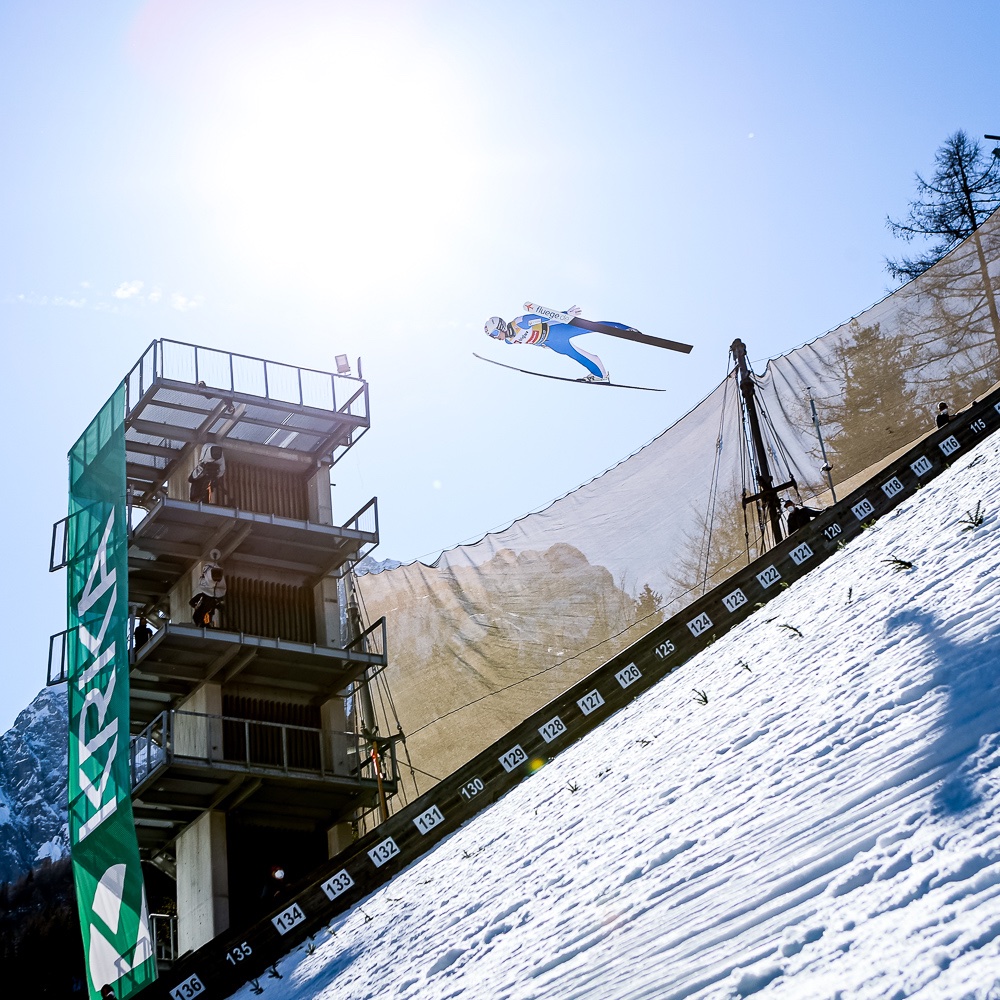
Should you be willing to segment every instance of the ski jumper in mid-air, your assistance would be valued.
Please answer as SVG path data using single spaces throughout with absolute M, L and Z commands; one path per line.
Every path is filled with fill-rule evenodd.
M 491 338 L 511 344 L 531 344 L 548 348 L 581 364 L 587 370 L 588 375 L 575 380 L 505 364 L 473 353 L 482 360 L 528 374 L 553 379 L 614 386 L 619 388 L 636 389 L 647 391 L 665 391 L 647 387 L 612 383 L 607 370 L 599 357 L 574 346 L 571 342 L 572 338 L 584 332 L 595 332 L 630 341 L 688 354 L 692 349 L 690 345 L 645 334 L 634 328 L 621 323 L 592 321 L 582 318 L 580 307 L 574 306 L 564 311 L 555 310 L 530 302 L 524 302 L 525 313 L 508 322 L 497 316 L 492 317 L 485 323 L 485 331 Z
M 599 357 L 574 346 L 571 342 L 572 338 L 587 332 L 587 330 L 548 318 L 535 312 L 527 312 L 508 322 L 497 316 L 491 317 L 485 325 L 485 331 L 491 338 L 504 341 L 509 344 L 528 344 L 548 348 L 581 364 L 589 372 L 580 381 L 609 383 L 610 378 L 607 370 Z M 574 305 L 564 314 L 575 318 L 582 310 Z M 625 325 L 614 323 L 605 323 L 602 325 L 628 330 Z

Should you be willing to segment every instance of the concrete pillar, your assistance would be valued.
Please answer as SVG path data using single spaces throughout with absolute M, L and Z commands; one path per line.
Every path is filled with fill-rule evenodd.
M 349 847 L 354 841 L 354 831 L 350 821 L 344 820 L 327 829 L 327 844 L 328 858 L 332 858 Z
M 354 734 L 348 734 L 344 698 L 334 697 L 323 703 L 320 710 L 324 747 L 324 765 L 337 776 L 348 776 L 354 761 L 347 751 L 353 748 Z
M 217 810 L 204 813 L 178 836 L 176 843 L 177 877 L 178 941 L 180 954 L 204 945 L 229 927 L 229 894 L 225 815 Z
M 210 761 L 223 760 L 222 689 L 220 683 L 205 683 L 198 688 L 180 705 L 174 716 L 174 751 L 177 756 L 185 756 Z
M 314 605 L 316 617 L 317 639 L 318 645 L 336 648 L 344 648 L 341 633 L 341 616 L 337 582 L 335 578 L 325 577 L 314 588 Z
M 167 495 L 174 499 L 188 500 L 190 493 L 190 484 L 188 479 L 197 464 L 202 445 L 201 443 L 193 443 L 188 445 L 186 450 L 181 457 L 173 473 L 167 481 Z
M 314 603 L 317 627 L 317 645 L 341 648 L 340 623 L 340 613 L 336 581 L 326 577 L 314 589 Z M 314 523 L 330 526 L 334 524 L 329 464 L 321 464 L 307 480 L 308 506 L 308 519 Z
M 336 697 L 330 699 L 321 706 L 321 725 L 324 735 L 324 753 L 330 755 L 326 757 L 327 766 L 331 766 L 338 776 L 349 776 L 351 766 L 357 763 L 356 758 L 348 755 L 348 749 L 353 747 L 353 736 L 349 737 L 346 732 L 347 724 L 344 698 Z M 352 844 L 355 837 L 349 815 L 327 829 L 327 843 L 328 857 L 333 857 Z
M 314 474 L 307 480 L 308 500 L 308 519 L 313 523 L 331 526 L 335 523 L 333 517 L 332 491 L 330 477 L 330 466 L 326 464 L 321 464 Z

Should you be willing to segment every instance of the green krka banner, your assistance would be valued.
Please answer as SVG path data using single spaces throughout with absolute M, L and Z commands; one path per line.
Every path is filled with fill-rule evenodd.
M 96 417 L 69 453 L 68 586 L 69 825 L 74 876 L 91 1000 L 99 1000 L 101 988 L 111 984 L 117 998 L 127 998 L 157 977 L 130 797 L 128 624 L 124 388 L 122 384 Z

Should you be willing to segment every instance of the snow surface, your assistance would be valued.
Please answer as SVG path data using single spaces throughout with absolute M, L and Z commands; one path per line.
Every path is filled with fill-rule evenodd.
M 276 966 L 281 979 L 265 976 L 236 995 L 274 1000 L 393 998 L 490 1000 L 730 997 L 1000 999 L 1000 845 L 996 810 L 1000 788 L 1000 441 L 989 441 L 740 626 L 556 759 Z M 962 530 L 979 503 L 986 517 L 980 528 Z M 913 569 L 894 568 L 892 558 L 912 561 Z
M 57 838 L 52 840 L 47 841 L 40 846 L 35 857 L 36 862 L 40 863 L 44 860 L 57 861 L 69 853 L 66 845 L 61 839 Z

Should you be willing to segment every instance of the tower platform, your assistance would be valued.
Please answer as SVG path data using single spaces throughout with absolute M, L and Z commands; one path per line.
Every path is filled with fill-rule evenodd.
M 126 377 L 126 473 L 130 488 L 146 500 L 172 476 L 185 449 L 194 442 L 236 443 L 275 449 L 333 464 L 369 429 L 368 384 L 362 378 L 313 370 L 169 340 L 153 342 Z
M 346 690 L 362 673 L 383 668 L 387 662 L 385 647 L 385 621 L 383 617 L 344 648 L 329 647 L 266 636 L 257 636 L 175 622 L 166 623 L 141 649 L 135 652 L 130 677 L 131 728 L 135 731 L 166 708 L 181 704 L 207 682 L 227 686 L 237 683 L 319 704 Z

